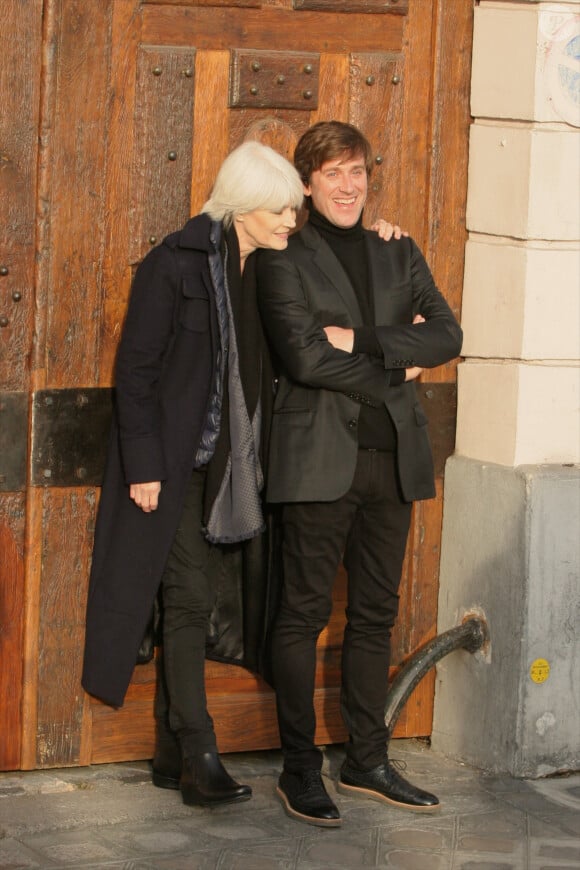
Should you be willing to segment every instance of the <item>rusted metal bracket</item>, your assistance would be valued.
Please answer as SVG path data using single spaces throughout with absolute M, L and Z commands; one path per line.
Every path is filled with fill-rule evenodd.
M 309 110 L 316 109 L 318 105 L 318 92 L 320 56 L 316 53 L 303 53 L 236 49 L 231 51 L 229 106 L 239 108 L 284 108 Z

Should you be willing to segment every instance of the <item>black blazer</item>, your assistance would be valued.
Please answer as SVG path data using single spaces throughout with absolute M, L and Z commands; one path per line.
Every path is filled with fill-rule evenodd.
M 397 461 L 403 497 L 408 501 L 434 496 L 433 466 L 425 416 L 413 382 L 390 386 L 391 369 L 438 366 L 461 353 L 462 330 L 434 282 L 429 269 L 415 242 L 409 238 L 384 242 L 373 232 L 365 231 L 370 277 L 374 299 L 376 333 L 384 354 L 384 360 L 337 350 L 327 341 L 323 326 L 357 327 L 363 322 L 353 287 L 335 255 L 313 226 L 307 225 L 290 240 L 286 252 L 260 251 L 258 263 L 258 298 L 265 329 L 280 370 L 271 433 L 267 498 L 270 502 L 327 501 L 337 499 L 348 490 L 354 475 L 358 445 L 357 428 L 361 403 L 385 403 L 397 432 Z M 412 325 L 414 315 L 421 314 L 427 322 Z

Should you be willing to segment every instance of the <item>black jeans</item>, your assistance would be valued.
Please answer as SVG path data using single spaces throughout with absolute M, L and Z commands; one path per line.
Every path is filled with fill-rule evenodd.
M 227 555 L 219 546 L 211 545 L 202 535 L 202 514 L 205 474 L 204 470 L 195 470 L 192 475 L 187 491 L 181 521 L 174 539 L 163 577 L 161 589 L 163 609 L 163 642 L 156 697 L 156 718 L 162 721 L 178 736 L 185 756 L 216 749 L 216 741 L 212 719 L 208 713 L 205 686 L 205 655 L 209 621 L 216 595 L 217 576 Z
M 341 711 L 349 734 L 347 754 L 352 764 L 363 769 L 369 769 L 385 761 L 388 735 L 384 719 L 390 657 L 390 632 L 398 612 L 398 590 L 410 522 L 411 504 L 403 502 L 400 496 L 394 454 L 388 452 L 359 450 L 356 471 L 350 490 L 336 502 L 285 504 L 283 512 L 283 550 L 284 584 L 281 604 L 273 635 L 272 660 L 285 769 L 291 772 L 321 767 L 322 757 L 314 742 L 316 721 L 313 700 L 318 636 L 329 620 L 332 604 L 332 587 L 342 557 L 348 575 L 347 616 L 342 653 Z

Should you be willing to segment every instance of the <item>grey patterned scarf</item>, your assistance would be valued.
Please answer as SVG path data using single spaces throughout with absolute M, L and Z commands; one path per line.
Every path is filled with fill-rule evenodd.
M 252 420 L 248 412 L 240 372 L 238 347 L 235 325 L 227 278 L 227 259 L 228 253 L 226 248 L 223 262 L 220 255 L 210 256 L 209 266 L 216 297 L 222 354 L 227 360 L 226 369 L 228 401 L 226 405 L 228 413 L 223 415 L 221 425 L 229 425 L 229 450 L 222 480 L 212 505 L 204 532 L 207 539 L 213 543 L 235 543 L 252 538 L 264 530 L 265 526 L 262 511 L 260 493 L 263 486 L 263 475 L 259 457 L 259 442 L 261 426 L 261 404 L 258 399 Z

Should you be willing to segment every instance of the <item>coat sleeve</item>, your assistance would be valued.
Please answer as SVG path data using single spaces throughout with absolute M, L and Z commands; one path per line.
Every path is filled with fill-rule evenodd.
M 420 314 L 426 319 L 424 324 L 377 325 L 376 336 L 382 348 L 385 368 L 406 368 L 414 366 L 430 368 L 440 365 L 452 359 L 460 354 L 463 336 L 462 331 L 448 304 L 436 286 L 428 266 L 420 250 L 412 239 L 401 240 L 406 249 L 407 261 L 405 269 L 411 285 L 413 316 Z
M 349 394 L 355 391 L 357 399 L 365 398 L 381 403 L 385 400 L 389 385 L 390 375 L 381 362 L 366 355 L 350 354 L 334 348 L 327 340 L 325 332 L 310 310 L 303 276 L 289 252 L 261 251 L 258 260 L 258 302 L 265 330 L 273 350 L 291 377 L 302 385 Z
M 165 480 L 166 467 L 161 435 L 161 405 L 159 399 L 159 383 L 173 328 L 175 303 L 178 278 L 170 250 L 162 245 L 149 253 L 138 268 L 133 282 L 128 310 L 118 351 L 116 366 L 116 409 L 119 428 L 121 452 L 126 482 L 133 483 Z

